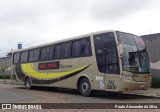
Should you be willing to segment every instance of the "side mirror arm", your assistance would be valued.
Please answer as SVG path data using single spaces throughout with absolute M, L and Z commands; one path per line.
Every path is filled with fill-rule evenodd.
M 118 47 L 120 58 L 122 58 L 124 54 L 124 52 L 123 43 L 121 42 L 118 43 Z

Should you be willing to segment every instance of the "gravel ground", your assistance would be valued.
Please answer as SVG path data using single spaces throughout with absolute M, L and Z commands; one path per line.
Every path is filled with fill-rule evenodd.
M 3 103 L 7 102 L 8 100 L 8 103 L 62 103 L 63 106 L 63 103 L 160 103 L 160 97 L 159 99 L 160 93 L 160 89 L 151 89 L 146 91 L 142 91 L 132 92 L 129 94 L 141 94 L 139 95 L 125 95 L 127 94 L 121 95 L 106 95 L 103 93 L 95 93 L 90 97 L 86 97 L 80 96 L 78 92 L 73 90 L 60 89 L 48 87 L 34 87 L 33 90 L 27 90 L 23 87 L 25 86 L 17 85 L 11 85 L 8 81 L 5 85 L 0 79 L 0 102 Z M 52 111 L 59 112 L 78 112 L 76 111 L 83 112 L 87 111 L 90 112 L 111 112 L 109 111 L 129 112 L 127 111 L 134 112 L 138 111 L 145 112 L 153 112 L 160 111 L 157 109 L 110 109 L 47 109 L 43 110 L 36 110 L 39 112 L 54 112 Z M 7 111 L 11 112 L 15 111 L 16 112 L 20 112 L 23 110 L 8 110 Z M 25 111 L 31 112 L 35 112 L 35 110 L 24 110 Z M 1 110 L 0 111 L 1 112 L 5 112 L 6 110 Z M 144 97 L 146 96 L 151 96 L 149 97 Z

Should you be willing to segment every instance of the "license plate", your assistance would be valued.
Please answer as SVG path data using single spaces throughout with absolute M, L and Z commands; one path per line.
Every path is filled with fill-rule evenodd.
M 140 88 L 144 88 L 144 85 L 140 85 Z

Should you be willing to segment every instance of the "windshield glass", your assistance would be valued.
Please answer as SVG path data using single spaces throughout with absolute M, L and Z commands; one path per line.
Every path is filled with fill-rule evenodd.
M 117 32 L 118 41 L 123 43 L 124 50 L 124 54 L 122 58 L 123 68 L 123 70 L 133 72 L 143 73 L 147 73 L 151 71 L 149 71 L 150 66 L 149 63 L 149 59 L 147 51 L 145 45 L 143 41 L 140 37 L 130 34 L 121 32 Z

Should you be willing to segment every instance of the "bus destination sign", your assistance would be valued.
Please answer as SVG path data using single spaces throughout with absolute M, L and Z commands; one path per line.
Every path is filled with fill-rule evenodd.
M 55 62 L 42 63 L 39 63 L 38 66 L 38 70 L 48 70 L 55 69 L 59 69 L 59 61 L 57 61 Z

